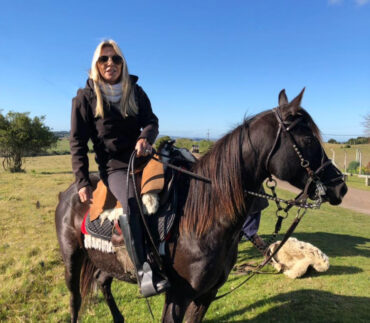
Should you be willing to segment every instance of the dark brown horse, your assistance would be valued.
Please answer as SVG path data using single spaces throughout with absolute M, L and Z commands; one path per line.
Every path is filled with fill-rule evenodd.
M 215 143 L 214 147 L 195 165 L 195 173 L 211 179 L 212 184 L 194 179 L 190 180 L 190 187 L 182 218 L 177 229 L 177 233 L 167 245 L 167 254 L 164 260 L 166 271 L 172 286 L 166 293 L 162 322 L 182 322 L 185 315 L 187 322 L 200 322 L 217 293 L 218 289 L 224 284 L 236 260 L 240 229 L 256 197 L 244 194 L 247 190 L 257 192 L 266 178 L 271 174 L 301 189 L 306 188 L 311 198 L 315 198 L 317 181 L 323 183 L 325 190 L 322 198 L 335 205 L 340 203 L 347 189 L 337 168 L 329 162 L 321 144 L 319 130 L 308 113 L 300 107 L 303 91 L 289 103 L 283 90 L 279 96 L 279 106 L 275 109 L 261 113 L 247 120 Z M 83 236 L 80 231 L 81 222 L 88 206 L 79 202 L 76 187 L 72 184 L 66 191 L 60 194 L 60 199 L 56 212 L 56 228 L 62 254 L 66 269 L 65 274 L 67 285 L 71 293 L 70 302 L 72 321 L 76 321 L 85 289 L 93 280 L 97 281 L 109 306 L 115 322 L 123 322 L 123 317 L 117 307 L 110 289 L 113 277 L 122 280 L 129 280 L 122 273 L 122 269 L 113 254 L 107 254 L 91 249 L 86 250 L 83 246 Z

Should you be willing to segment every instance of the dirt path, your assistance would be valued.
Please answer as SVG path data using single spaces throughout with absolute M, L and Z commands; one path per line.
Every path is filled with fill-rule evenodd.
M 358 189 L 349 187 L 347 193 L 344 198 L 342 202 L 339 206 L 348 209 L 358 212 L 363 213 L 370 215 L 370 192 L 368 191 Z M 277 180 L 278 184 L 278 187 L 295 193 L 299 193 L 299 190 L 292 186 L 288 183 L 283 181 Z

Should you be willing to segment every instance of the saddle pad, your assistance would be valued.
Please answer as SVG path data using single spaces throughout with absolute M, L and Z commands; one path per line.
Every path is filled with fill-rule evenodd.
M 154 240 L 158 243 L 165 241 L 169 234 L 175 221 L 176 213 L 168 204 L 158 210 L 156 214 L 151 216 L 147 219 L 150 230 Z M 81 229 L 82 233 L 91 235 L 94 237 L 99 238 L 105 240 L 111 241 L 113 226 L 115 225 L 107 217 L 102 224 L 99 218 L 93 221 L 90 220 L 89 212 L 87 213 L 84 220 L 84 226 L 82 225 Z
M 170 233 L 176 218 L 176 213 L 174 209 L 169 205 L 165 205 L 163 208 L 159 208 L 156 214 L 149 217 L 148 222 L 154 241 L 162 242 L 166 240 Z
M 90 216 L 87 216 L 86 219 L 85 226 L 87 233 L 95 237 L 105 240 L 111 240 L 113 227 L 113 224 L 107 217 L 102 224 L 99 218 L 93 221 L 90 220 Z

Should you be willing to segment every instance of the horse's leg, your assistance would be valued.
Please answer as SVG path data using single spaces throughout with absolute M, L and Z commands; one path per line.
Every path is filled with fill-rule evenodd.
M 174 292 L 168 291 L 165 296 L 165 302 L 162 315 L 162 322 L 167 323 L 181 323 L 184 317 L 187 308 L 191 300 Z
M 111 291 L 111 284 L 113 280 L 113 278 L 106 273 L 99 270 L 96 275 L 97 282 L 110 309 L 114 322 L 124 322 L 124 318 L 118 308 L 115 301 Z
M 81 305 L 80 282 L 80 277 L 81 269 L 84 257 L 84 253 L 79 250 L 73 253 L 68 257 L 64 257 L 65 267 L 65 276 L 66 284 L 70 292 L 70 304 L 71 322 L 77 322 L 78 318 L 78 313 Z
M 214 299 L 217 293 L 217 290 L 212 290 L 191 302 L 186 311 L 185 318 L 185 322 L 188 323 L 196 323 L 201 322 L 205 315 L 211 303 Z

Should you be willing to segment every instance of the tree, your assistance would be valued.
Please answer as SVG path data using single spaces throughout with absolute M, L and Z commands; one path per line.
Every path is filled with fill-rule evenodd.
M 334 138 L 333 140 L 332 138 L 328 140 L 328 143 L 334 144 L 338 144 L 338 143 Z
M 368 113 L 364 118 L 364 122 L 363 122 L 365 129 L 365 135 L 369 137 L 370 137 L 370 113 Z
M 24 161 L 24 157 L 41 152 L 57 143 L 57 138 L 44 123 L 45 116 L 30 118 L 28 113 L 8 112 L 5 116 L 0 113 L 0 156 L 4 157 L 3 162 L 3 168 L 12 172 L 18 172 L 22 171 L 22 165 Z
M 199 147 L 200 153 L 204 153 L 211 149 L 213 146 L 214 142 L 210 140 L 202 140 L 200 141 L 199 142 Z
M 347 169 L 348 172 L 351 173 L 356 173 L 360 164 L 358 161 L 351 161 L 349 164 L 348 168 Z
M 167 136 L 162 136 L 164 137 L 161 137 L 156 140 L 154 145 L 155 149 L 158 149 L 161 144 L 165 142 L 167 142 L 171 140 L 171 137 Z

